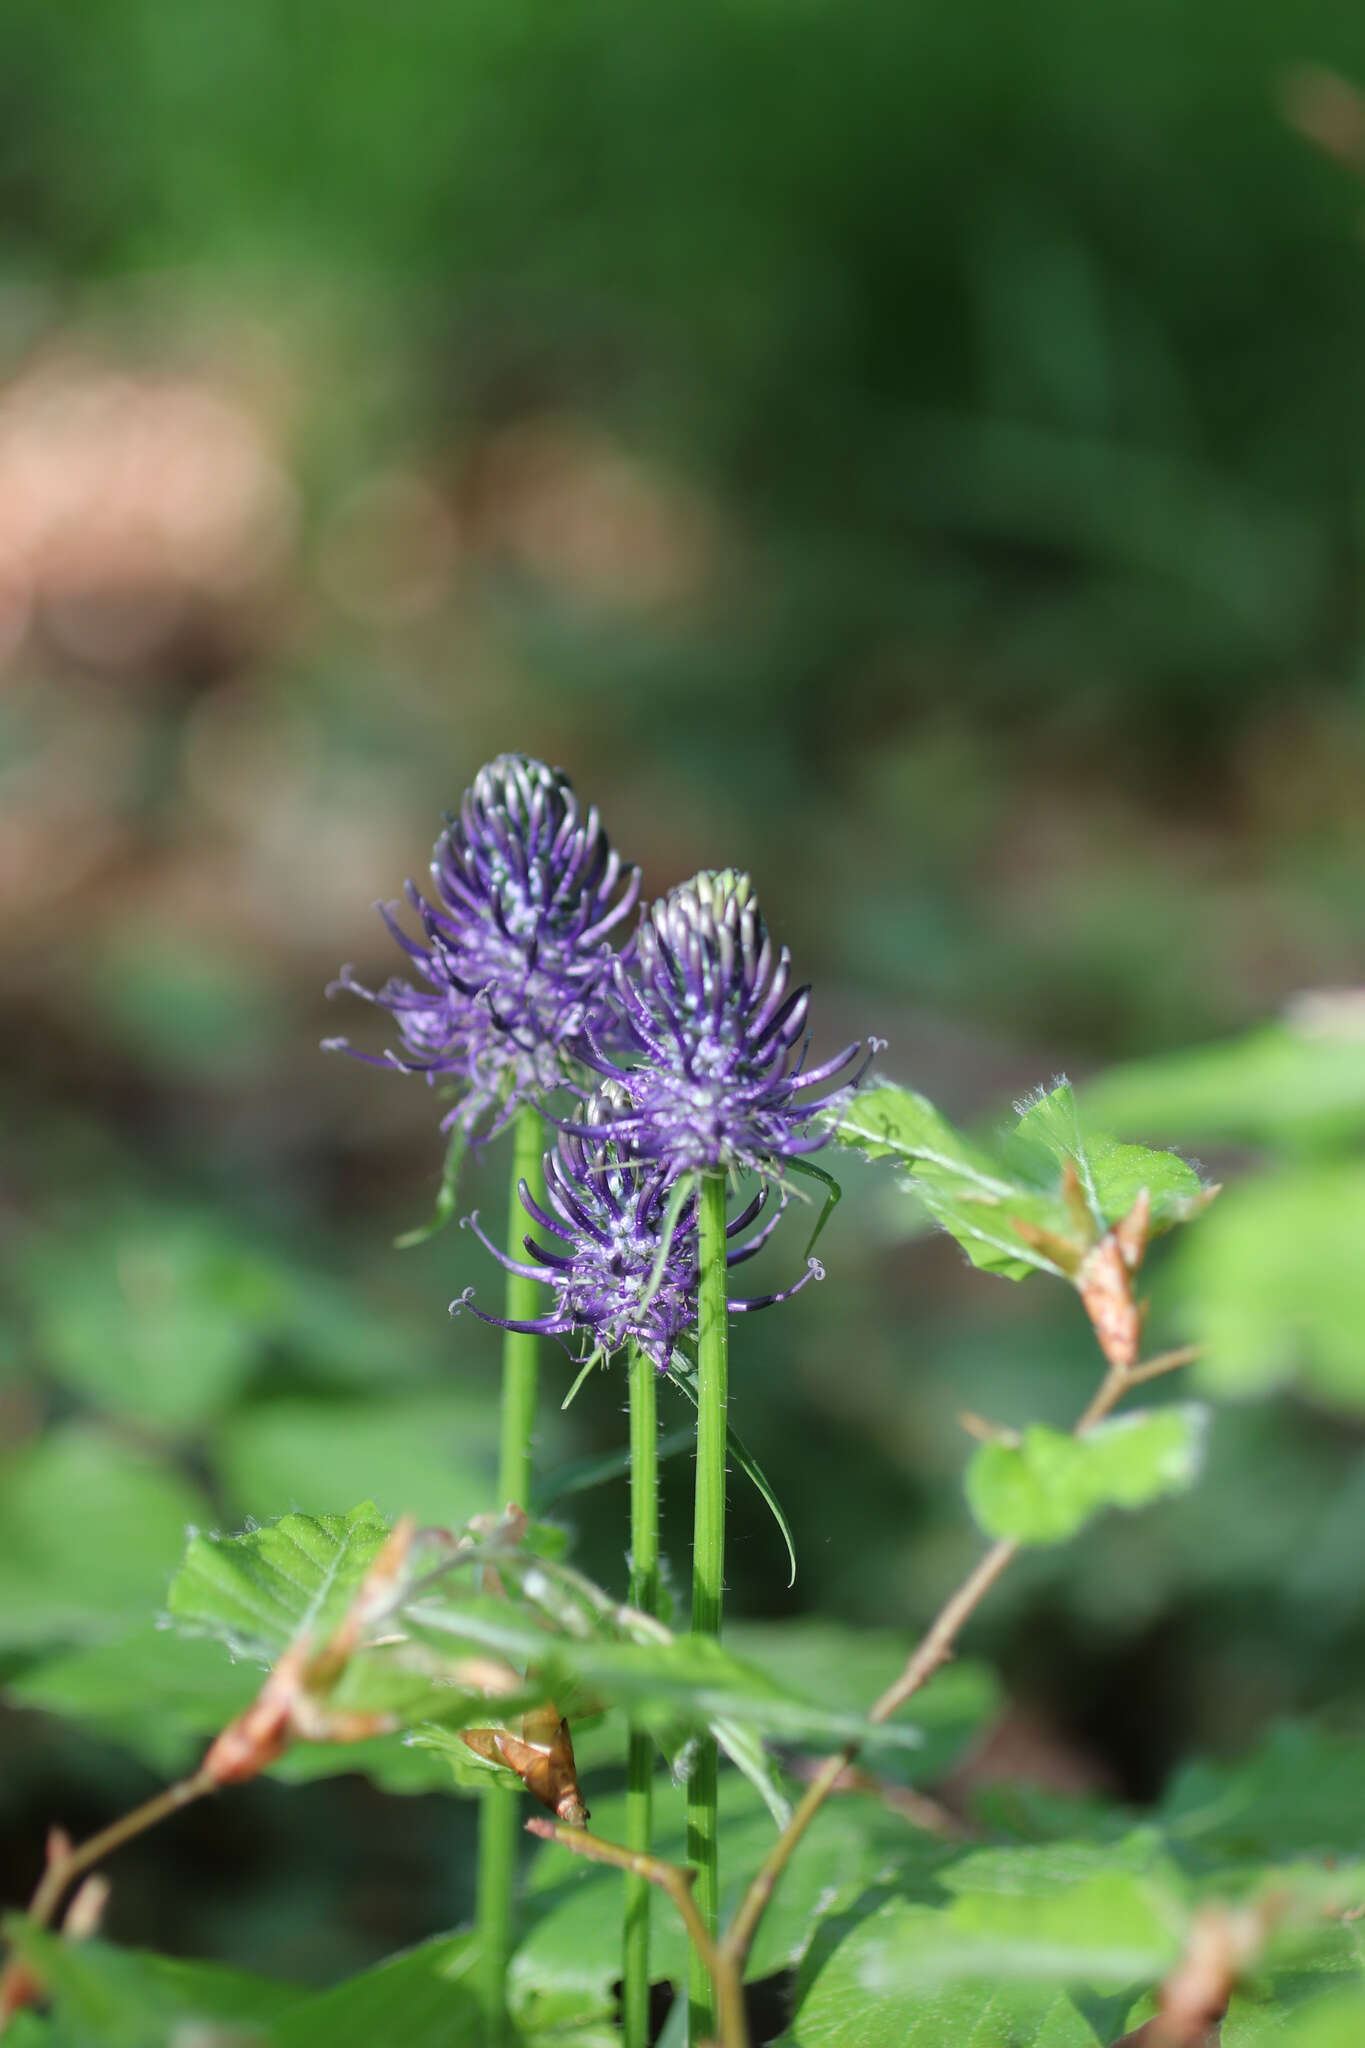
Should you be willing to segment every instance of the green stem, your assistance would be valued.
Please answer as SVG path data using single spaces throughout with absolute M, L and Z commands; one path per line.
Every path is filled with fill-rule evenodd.
M 495 1783 L 482 1793 L 476 1899 L 476 1917 L 488 2048 L 502 2048 L 510 2036 L 505 1985 L 513 1944 L 513 1905 L 521 1828 L 520 1796 Z M 530 1500 L 538 1372 L 538 1339 L 531 1335 L 509 1330 L 504 1333 L 498 1507 L 513 1503 L 525 1508 Z M 522 1242 L 530 1222 L 520 1202 L 518 1188 L 523 1179 L 534 1198 L 543 1199 L 544 1124 L 535 1106 L 524 1105 L 517 1115 L 509 1202 L 508 1247 L 511 1257 L 525 1259 Z M 529 1320 L 539 1312 L 539 1283 L 509 1272 L 505 1292 L 505 1314 L 509 1320 Z
M 726 1181 L 723 1173 L 708 1173 L 702 1178 L 700 1196 L 700 1275 L 698 1325 L 698 1421 L 691 1628 L 697 1634 L 719 1635 L 723 1608 L 728 1378 L 728 1339 L 726 1305 Z M 719 1898 L 717 1829 L 718 1753 L 714 1737 L 707 1735 L 699 1743 L 695 1767 L 688 1784 L 687 1855 L 697 1870 L 696 1901 L 702 1920 L 713 1937 L 717 1928 Z M 715 2033 L 714 2001 L 710 1977 L 694 1949 L 689 1980 L 689 2040 L 700 2043 Z
M 657 1371 L 652 1359 L 633 1347 L 629 1359 L 631 1478 L 631 1606 L 656 1615 L 659 1599 Z M 637 1870 L 627 1875 L 623 1949 L 623 1982 L 621 2011 L 624 2048 L 648 2048 L 650 2036 L 650 1923 L 652 1888 L 649 1878 Z M 629 1849 L 646 1858 L 652 1846 L 652 1782 L 654 1767 L 654 1742 L 647 1730 L 631 1727 L 628 1741 L 626 1839 Z

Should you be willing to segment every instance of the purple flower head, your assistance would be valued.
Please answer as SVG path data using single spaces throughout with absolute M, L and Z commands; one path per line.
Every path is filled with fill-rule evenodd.
M 517 1330 L 585 1340 L 591 1352 L 608 1355 L 633 1342 L 664 1372 L 670 1368 L 682 1338 L 697 1322 L 699 1277 L 698 1202 L 693 1188 L 679 1204 L 667 1165 L 639 1158 L 617 1142 L 602 1143 L 595 1133 L 618 1119 L 626 1103 L 616 1083 L 608 1083 L 588 1104 L 582 1117 L 561 1132 L 557 1146 L 545 1156 L 546 1206 L 542 1207 L 521 1183 L 521 1202 L 546 1243 L 528 1234 L 523 1240 L 527 1260 L 511 1258 L 487 1238 L 474 1215 L 466 1220 L 492 1255 L 507 1269 L 540 1281 L 554 1292 L 553 1306 L 535 1320 L 509 1322 L 477 1308 L 467 1292 L 451 1309 L 468 1306 L 481 1320 Z M 776 1226 L 787 1199 L 765 1181 L 752 1201 L 727 1224 L 729 1266 L 738 1266 L 760 1249 Z M 731 1312 L 746 1312 L 784 1300 L 813 1278 L 823 1278 L 823 1268 L 812 1258 L 800 1280 L 783 1292 L 727 1302 Z
M 525 756 L 508 754 L 483 767 L 433 851 L 431 902 L 408 883 L 406 897 L 420 920 L 424 939 L 413 938 L 399 923 L 392 905 L 380 912 L 416 970 L 417 982 L 394 978 L 376 993 L 361 986 L 346 968 L 336 985 L 391 1011 L 403 1046 L 383 1058 L 402 1071 L 457 1077 L 466 1084 L 463 1100 L 445 1121 L 471 1128 L 489 1106 L 499 1106 L 498 1127 L 518 1104 L 558 1085 L 590 1026 L 598 1043 L 611 1038 L 612 1019 L 605 995 L 612 957 L 607 936 L 635 904 L 640 876 L 613 851 L 595 807 L 583 814 L 566 774 Z M 327 1042 L 350 1051 L 345 1039 Z
M 802 1100 L 805 1091 L 845 1073 L 861 1049 L 856 1043 L 816 1069 L 805 1071 L 809 985 L 789 989 L 790 953 L 774 949 L 748 876 L 730 871 L 700 874 L 653 905 L 641 920 L 632 951 L 614 965 L 613 993 L 621 1024 L 617 1043 L 640 1056 L 638 1064 L 620 1073 L 600 1038 L 592 1046 L 592 1064 L 602 1073 L 617 1073 L 629 1105 L 605 1130 L 644 1157 L 666 1161 L 671 1173 L 746 1167 L 768 1175 L 785 1159 L 818 1150 L 826 1136 L 810 1126 L 844 1090 Z

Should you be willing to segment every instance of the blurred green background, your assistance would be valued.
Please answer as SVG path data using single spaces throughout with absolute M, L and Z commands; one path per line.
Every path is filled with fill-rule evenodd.
M 467 1235 L 391 1249 L 430 1206 L 441 1153 L 426 1089 L 316 1049 L 367 1020 L 322 992 L 345 959 L 370 981 L 398 964 L 372 904 L 422 872 L 442 814 L 489 755 L 516 747 L 564 764 L 657 892 L 704 865 L 750 865 L 773 925 L 817 983 L 817 1044 L 877 1031 L 887 1072 L 988 1126 L 1014 1094 L 1067 1070 L 1127 1137 L 1191 1146 L 1230 1186 L 1219 1208 L 1154 1270 L 1154 1339 L 1209 1338 L 1208 1384 L 1272 1399 L 1220 1409 L 1203 1488 L 1018 1571 L 977 1626 L 1017 1702 L 999 1748 L 1033 1776 L 1151 1796 L 1179 1757 L 1244 1743 L 1278 1712 L 1365 1704 L 1364 1023 L 1345 991 L 1365 979 L 1365 252 L 1361 245 L 1365 23 L 1347 0 L 926 5 L 926 0 L 699 0 L 687 9 L 406 1 L 396 7 L 11 1 L 0 24 L 0 972 L 5 1144 L 0 1180 L 0 1668 L 16 1686 L 65 1646 L 147 1640 L 186 1526 L 376 1500 L 445 1523 L 491 1504 L 496 1345 L 446 1302 L 495 1276 Z M 735 1418 L 790 1510 L 802 1568 L 793 1592 L 764 1510 L 737 1490 L 733 1610 L 914 1628 L 975 1549 L 960 1493 L 961 1411 L 1064 1421 L 1085 1397 L 1093 1361 L 1075 1302 L 971 1274 L 945 1241 L 906 1241 L 883 1182 L 849 1164 L 822 1288 L 738 1333 Z M 326 1980 L 468 1910 L 469 1810 L 344 1780 L 236 1794 L 119 1863 L 113 1935 Z M 49 1819 L 85 1831 L 153 1782 L 121 1742 L 14 1705 L 0 1724 L 6 1897 L 27 1894 Z M 620 1444 L 623 1390 L 603 1375 L 560 1417 L 549 1365 L 546 1465 Z M 623 1488 L 570 1502 L 587 1567 L 623 1582 Z M 504 1159 L 476 1164 L 464 1206 L 501 1211 Z M 667 1540 L 683 1569 L 687 1460 L 671 1467 Z

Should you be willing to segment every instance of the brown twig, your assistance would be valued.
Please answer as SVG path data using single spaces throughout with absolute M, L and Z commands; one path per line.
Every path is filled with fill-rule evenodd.
M 643 1878 L 664 1892 L 678 1911 L 694 1949 L 710 1977 L 715 1993 L 721 2048 L 748 2048 L 749 2037 L 742 1985 L 742 1963 L 737 1964 L 711 1936 L 693 1894 L 694 1872 L 689 1868 L 610 1842 L 581 1828 L 537 1816 L 526 1821 L 527 1832 L 556 1843 L 583 1857 Z
M 27 1919 L 38 1927 L 48 1926 L 69 1885 L 129 1841 L 217 1787 L 215 1778 L 203 1769 L 165 1789 L 74 1848 L 61 1830 L 54 1829 L 49 1836 L 47 1866 L 28 1907 Z M 32 2001 L 32 1983 L 26 1964 L 16 1956 L 0 1974 L 0 2034 L 16 2010 Z M 90 1932 L 104 1902 L 104 1889 L 83 1887 L 73 1903 L 64 1931 L 77 1939 Z
M 824 1759 L 746 1891 L 717 1948 L 741 1975 L 761 1918 L 793 1853 L 813 1820 L 858 1755 L 862 1745 L 855 1741 Z M 951 1656 L 960 1629 L 1011 1563 L 1021 1546 L 1012 1539 L 1002 1539 L 992 1546 L 945 1603 L 901 1673 L 869 1710 L 868 1721 L 881 1725 L 918 1691 Z M 1160 1354 L 1144 1364 L 1109 1364 L 1100 1386 L 1073 1429 L 1081 1436 L 1107 1417 L 1130 1389 L 1192 1361 L 1198 1355 L 1196 1346 Z

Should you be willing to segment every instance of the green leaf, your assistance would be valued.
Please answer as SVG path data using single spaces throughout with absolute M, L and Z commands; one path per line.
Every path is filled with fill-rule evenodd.
M 0 1645 L 23 1649 L 106 1640 L 147 1619 L 162 1606 L 168 1579 L 184 1547 L 185 1526 L 203 1513 L 204 1503 L 190 1487 L 154 1460 L 94 1426 L 74 1425 L 51 1431 L 40 1443 L 17 1450 L 0 1465 Z
M 277 2025 L 306 1998 L 299 1988 L 209 1964 L 120 1949 L 100 1941 L 69 1942 L 15 1915 L 6 1922 L 5 1933 L 15 1952 L 30 1964 L 52 1996 L 56 2017 L 73 2048 L 164 2048 L 170 2039 L 188 2038 L 197 2027 L 216 2040 L 229 2031 L 233 2048 L 277 2048 Z
M 270 2048 L 380 2048 L 389 2042 L 400 2048 L 456 2048 L 482 2039 L 482 2023 L 476 1982 L 478 1954 L 471 1934 L 439 1937 L 294 2005 L 272 2030 Z
M 1195 1170 L 1175 1154 L 1118 1142 L 1098 1129 L 1083 1126 L 1071 1085 L 1063 1081 L 1020 1108 L 1018 1123 L 1006 1142 L 1005 1155 L 1042 1187 L 1049 1184 L 1053 1167 L 1073 1167 L 1094 1224 L 1100 1232 L 1116 1223 L 1128 1212 L 1141 1189 L 1150 1195 L 1152 1235 L 1188 1219 L 1205 1207 L 1208 1193 Z
M 1010 1193 L 1010 1186 L 993 1167 L 987 1156 L 956 1130 L 922 1094 L 887 1082 L 858 1092 L 839 1116 L 834 1134 L 841 1143 L 862 1152 L 869 1159 L 890 1158 L 904 1162 L 943 1168 L 987 1194 Z
M 1151 1195 L 1154 1234 L 1197 1214 L 1209 1198 L 1195 1171 L 1174 1155 L 1121 1144 L 1103 1134 L 1082 1129 L 1071 1085 L 1062 1082 L 1021 1107 L 1015 1127 L 1007 1133 L 994 1157 L 962 1136 L 921 1095 L 885 1084 L 856 1097 L 833 1134 L 873 1159 L 892 1158 L 906 1167 L 904 1186 L 924 1212 L 954 1236 L 976 1266 L 1016 1280 L 1035 1270 L 1066 1276 L 1051 1246 L 1025 1241 L 1018 1224 L 1082 1248 L 1125 1215 L 1141 1188 Z M 1080 1192 L 1081 1210 L 1066 1196 L 1065 1169 L 1074 1171 Z
M 1244 1037 L 1117 1067 L 1084 1088 L 1086 1115 L 1107 1126 L 1119 1126 L 1181 1143 L 1258 1143 L 1345 1146 L 1365 1133 L 1365 1040 L 1356 1032 L 1308 1031 L 1278 1023 L 1261 1026 Z
M 287 1296 L 287 1279 L 275 1263 L 243 1244 L 215 1217 L 155 1209 L 87 1232 L 75 1257 L 69 1242 L 41 1243 L 27 1263 L 25 1285 L 33 1304 L 36 1342 L 41 1356 L 53 1374 L 97 1406 L 174 1431 L 185 1430 L 226 1408 L 251 1373 Z
M 1108 1421 L 1079 1438 L 1038 1425 L 1027 1430 L 1018 1443 L 993 1442 L 982 1445 L 970 1461 L 966 1485 L 972 1511 L 986 1534 L 1031 1545 L 1059 1543 L 1075 1535 L 1096 1512 L 1111 1506 L 1134 1508 L 1189 1488 L 1200 1471 L 1207 1415 L 1197 1404 L 1179 1404 Z
M 1084 1878 L 1062 1892 L 1031 1895 L 1025 1879 L 1018 1894 L 959 1896 L 946 1908 L 896 1896 L 827 1921 L 802 1968 L 797 2011 L 783 2044 L 795 2048 L 937 2048 L 948 2042 L 995 2048 L 1105 2048 L 1125 2025 L 1129 1996 L 1108 2007 L 1096 2028 L 1094 1992 L 1143 1987 L 1161 1976 L 1178 1954 L 1178 1943 L 1157 1899 L 1133 1876 L 1113 1872 Z M 1089 1988 L 1079 2003 L 1071 1996 L 1073 1985 Z
M 126 1747 L 167 1777 L 181 1774 L 197 1756 L 207 1740 L 247 1705 L 259 1689 L 260 1671 L 249 1664 L 232 1662 L 209 1640 L 192 1640 L 147 1625 L 115 1641 L 80 1648 L 38 1663 L 8 1683 L 5 1696 L 14 1704 L 58 1714 L 85 1724 Z
M 722 1719 L 712 1722 L 711 1726 L 721 1749 L 762 1799 L 777 1829 L 785 1827 L 791 1816 L 792 1804 L 780 1765 L 753 1730 L 735 1722 Z
M 1196 1761 L 1178 1771 L 1159 1808 L 1159 1820 L 1171 1841 L 1195 1851 L 1205 1865 L 1257 1862 L 1269 1864 L 1304 1855 L 1338 1859 L 1360 1854 L 1365 1842 L 1365 1743 L 1303 1723 L 1278 1725 L 1247 1755 L 1231 1763 Z
M 1235 1995 L 1220 2030 L 1220 2048 L 1357 2048 L 1365 2038 L 1365 1982 L 1343 1985 L 1315 1979 L 1305 1997 L 1286 2011 L 1285 1987 L 1277 1987 L 1278 1996 L 1265 2002 L 1240 1993 Z
M 259 1689 L 263 1673 L 257 1663 L 230 1659 L 217 1642 L 144 1627 L 116 1641 L 79 1648 L 36 1664 L 8 1683 L 4 1693 L 12 1704 L 55 1713 L 84 1724 L 135 1754 L 164 1777 L 177 1777 L 198 1761 L 209 1739 L 247 1706 Z M 451 1775 L 440 1759 L 416 1748 L 399 1735 L 346 1744 L 296 1744 L 269 1768 L 272 1776 L 294 1783 L 341 1774 L 361 1774 L 388 1791 L 401 1794 L 448 1789 Z
M 442 1230 L 454 1215 L 458 1200 L 458 1188 L 460 1172 L 469 1145 L 468 1126 L 462 1121 L 456 1121 L 448 1141 L 443 1164 L 443 1170 L 432 1217 L 424 1224 L 399 1235 L 394 1241 L 396 1249 L 411 1249 L 423 1244 Z
M 560 1532 L 550 1529 L 538 1555 L 502 1546 L 489 1551 L 508 1590 L 505 1598 L 481 1592 L 476 1552 L 466 1553 L 467 1567 L 422 1577 L 386 1620 L 384 1640 L 353 1655 L 335 1691 L 338 1705 L 391 1712 L 410 1728 L 428 1721 L 462 1725 L 488 1719 L 488 1700 L 462 1682 L 471 1658 L 490 1652 L 515 1669 L 532 1671 L 526 1697 L 588 1698 L 629 1707 L 641 1722 L 662 1734 L 733 1723 L 744 1751 L 755 1732 L 828 1747 L 850 1740 L 898 1748 L 917 1743 L 917 1732 L 903 1725 L 871 1728 L 860 1716 L 816 1705 L 705 1637 L 673 1636 L 657 1622 L 645 1624 L 552 1556 Z M 169 1611 L 182 1628 L 216 1636 L 237 1654 L 270 1663 L 302 1632 L 320 1647 L 343 1618 L 388 1532 L 384 1520 L 368 1502 L 344 1517 L 289 1516 L 274 1525 L 231 1538 L 195 1536 L 169 1592 Z M 501 1696 L 498 1709 L 513 1713 L 524 1701 Z
M 368 1500 L 344 1515 L 288 1515 L 273 1524 L 235 1536 L 195 1534 L 166 1596 L 169 1613 L 182 1628 L 217 1637 L 234 1653 L 272 1663 L 297 1635 L 307 1630 L 319 1644 L 338 1627 L 388 1534 L 388 1524 Z
M 550 1633 L 524 1617 L 510 1600 L 445 1601 L 434 1597 L 416 1601 L 403 1612 L 428 1635 L 439 1634 L 470 1649 L 492 1650 L 514 1663 L 534 1664 L 540 1681 L 553 1696 L 572 1685 L 585 1695 L 630 1708 L 644 1724 L 668 1732 L 681 1718 L 698 1727 L 729 1720 L 787 1741 L 833 1747 L 850 1740 L 898 1748 L 917 1745 L 918 1731 L 903 1725 L 873 1727 L 856 1713 L 821 1708 L 734 1655 L 709 1636 L 669 1636 L 660 1628 L 658 1640 L 621 1640 Z
M 1231 1187 L 1201 1230 L 1183 1246 L 1170 1278 L 1191 1336 L 1205 1347 L 1198 1369 L 1201 1385 L 1221 1396 L 1253 1396 L 1292 1382 L 1328 1402 L 1355 1410 L 1365 1409 L 1365 1260 L 1361 1256 L 1361 1218 L 1365 1213 L 1365 1166 L 1354 1160 L 1282 1168 Z
M 786 1172 L 797 1177 L 813 1180 L 825 1188 L 825 1198 L 805 1249 L 805 1257 L 811 1256 L 829 1220 L 842 1197 L 842 1186 L 831 1174 L 808 1158 L 793 1156 L 784 1163 Z

